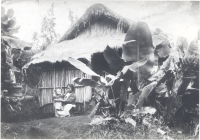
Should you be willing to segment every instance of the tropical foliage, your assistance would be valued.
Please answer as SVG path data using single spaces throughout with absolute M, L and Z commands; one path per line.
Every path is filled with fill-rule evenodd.
M 22 66 L 21 64 L 20 66 L 20 61 L 21 55 L 24 51 L 25 50 L 30 50 L 32 46 L 32 44 L 21 40 L 14 36 L 13 35 L 13 34 L 18 33 L 18 29 L 21 27 L 16 25 L 16 20 L 14 16 L 14 11 L 13 9 L 9 9 L 6 11 L 4 7 L 1 7 L 1 51 L 2 56 L 1 59 L 1 66 L 2 75 L 1 73 L 2 79 L 2 89 L 6 89 L 6 83 L 13 82 L 15 82 L 16 81 L 15 76 L 15 72 L 19 73 L 21 72 L 20 70 Z M 17 78 L 17 80 L 22 81 Z M 7 72 L 10 71 L 10 74 Z M 19 75 L 21 74 L 16 74 Z
M 137 82 L 137 72 L 139 68 L 146 65 L 148 60 L 148 55 L 143 55 L 147 57 L 136 62 L 132 61 L 126 62 L 112 49 L 108 45 L 103 54 L 110 67 L 116 72 L 116 75 L 109 74 L 104 77 L 97 74 L 79 61 L 69 57 L 68 62 L 70 63 L 85 73 L 99 78 L 97 82 L 91 79 L 79 78 L 74 78 L 73 80 L 76 84 L 93 87 L 95 92 L 94 98 L 96 99 L 97 103 L 93 110 L 90 113 L 89 117 L 93 117 L 97 110 L 101 111 L 104 117 L 100 118 L 96 118 L 89 124 L 96 125 L 114 122 L 119 122 L 123 121 L 131 124 L 135 127 L 139 120 L 133 117 L 139 115 L 143 123 L 146 119 L 144 115 L 149 114 L 157 116 L 157 119 L 164 119 L 163 123 L 167 124 L 169 126 L 173 126 L 184 122 L 188 125 L 194 125 L 196 121 L 191 120 L 198 120 L 199 113 L 198 112 L 198 101 L 199 97 L 198 92 L 199 91 L 198 86 L 194 86 L 198 83 L 199 59 L 197 55 L 186 55 L 185 47 L 179 47 L 174 49 L 181 51 L 181 55 L 177 56 L 177 54 L 171 46 L 169 42 L 164 41 L 157 45 L 155 49 L 155 52 L 158 57 L 158 69 L 147 78 Z M 160 54 L 164 54 L 165 58 L 160 57 Z M 153 67 L 145 67 L 148 68 L 147 74 L 149 70 Z M 125 53 L 123 58 L 128 58 Z M 164 48 L 168 46 L 168 50 Z M 126 49 L 123 45 L 124 51 Z M 150 107 L 143 107 L 145 106 L 152 106 Z

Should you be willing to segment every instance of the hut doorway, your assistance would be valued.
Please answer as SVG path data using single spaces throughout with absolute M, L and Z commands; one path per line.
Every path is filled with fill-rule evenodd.
M 96 52 L 98 53 L 94 53 L 92 56 L 91 61 L 91 67 L 93 71 L 102 76 L 105 76 L 105 73 L 108 73 L 114 75 L 116 74 L 115 71 L 111 70 L 110 66 L 109 65 L 104 57 L 103 52 Z M 115 49 L 121 58 L 122 55 L 122 48 L 114 48 L 114 51 Z M 93 78 L 94 80 L 96 79 L 94 78 Z

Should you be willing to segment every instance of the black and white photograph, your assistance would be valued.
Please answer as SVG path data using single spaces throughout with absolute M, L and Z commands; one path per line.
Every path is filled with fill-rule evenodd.
M 199 139 L 199 70 L 200 26 L 200 1 L 157 1 L 121 0 L 1 0 L 1 126 L 0 139 L 165 139 L 169 140 L 180 139 Z

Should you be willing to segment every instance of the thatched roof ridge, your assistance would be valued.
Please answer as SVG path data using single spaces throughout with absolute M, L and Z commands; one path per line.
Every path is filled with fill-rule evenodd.
M 103 52 L 108 44 L 112 48 L 117 48 L 121 47 L 121 46 L 124 41 L 125 34 L 130 26 L 133 22 L 122 17 L 116 14 L 101 4 L 95 4 L 89 8 L 83 16 L 73 25 L 69 29 L 65 34 L 59 41 L 59 43 L 50 46 L 45 50 L 39 53 L 35 54 L 32 58 L 31 62 L 24 67 L 28 67 L 31 64 L 35 64 L 39 63 L 48 62 L 53 63 L 58 62 L 67 61 L 68 57 L 72 57 L 77 59 L 80 58 L 85 58 L 90 61 L 93 53 L 99 52 Z M 111 22 L 115 25 L 106 25 L 108 24 L 103 25 L 99 22 Z M 105 21 L 95 20 L 99 18 L 102 17 L 106 19 Z M 79 29 L 78 35 L 74 35 Z M 87 24 L 84 27 L 84 22 Z M 89 23 L 93 20 L 92 24 Z
M 88 8 L 84 14 L 80 19 L 76 21 L 76 23 L 70 26 L 66 33 L 62 36 L 58 42 L 61 42 L 65 40 L 69 40 L 75 38 L 78 33 L 80 33 L 83 28 L 89 24 L 92 18 L 96 19 L 102 16 L 106 17 L 112 20 L 118 24 L 120 21 L 122 25 L 127 31 L 131 23 L 133 23 L 134 22 L 121 16 L 109 9 L 102 4 L 94 4 Z

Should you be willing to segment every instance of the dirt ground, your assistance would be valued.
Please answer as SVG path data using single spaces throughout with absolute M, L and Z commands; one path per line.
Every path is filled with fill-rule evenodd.
M 80 116 L 76 116 L 60 118 L 56 117 L 25 122 L 15 123 L 1 123 L 1 138 L 4 139 L 75 139 L 98 138 L 103 139 L 108 138 L 112 138 L 123 139 L 122 135 L 127 139 L 132 139 L 136 137 L 137 133 L 138 132 L 142 134 L 143 133 L 143 129 L 141 129 L 138 125 L 138 130 L 130 129 L 132 128 L 130 125 L 126 124 L 122 124 L 116 125 L 117 132 L 116 130 L 116 132 L 106 129 L 102 129 L 102 127 L 93 127 L 88 124 L 93 120 L 86 115 L 82 115 Z M 198 139 L 198 137 L 194 137 L 192 133 L 190 134 L 186 134 L 184 130 L 186 130 L 185 128 L 181 128 L 179 129 L 173 129 L 169 132 L 169 136 L 173 138 L 180 139 Z M 150 133 L 147 138 L 149 139 L 160 138 L 157 133 Z M 99 117 L 99 115 L 95 115 L 95 117 Z
M 1 138 L 4 139 L 50 139 L 77 138 L 81 138 L 81 134 L 80 130 L 87 130 L 87 127 L 91 127 L 87 124 L 92 120 L 87 116 L 72 116 L 74 117 L 69 117 L 59 118 L 55 117 L 51 118 L 37 120 L 33 121 L 17 123 L 1 123 Z

